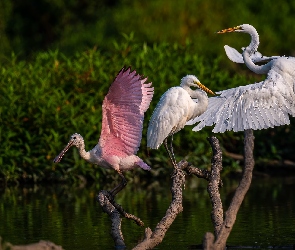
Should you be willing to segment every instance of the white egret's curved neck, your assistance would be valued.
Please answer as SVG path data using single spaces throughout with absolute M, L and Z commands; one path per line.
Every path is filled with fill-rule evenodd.
M 204 112 L 206 111 L 208 104 L 208 97 L 206 93 L 202 90 L 199 89 L 193 90 L 190 88 L 188 88 L 189 90 L 186 89 L 189 94 L 191 97 L 191 98 L 199 100 L 195 103 L 194 107 L 194 111 L 193 112 L 192 117 L 195 117 L 200 115 Z
M 250 55 L 245 51 L 244 50 L 243 57 L 244 62 L 248 68 L 252 71 L 257 74 L 267 74 L 271 68 L 271 65 L 272 61 L 271 61 L 264 65 L 258 65 L 254 64 L 250 57 Z
M 249 30 L 248 33 L 251 37 L 251 41 L 248 47 L 246 47 L 246 49 L 249 53 L 251 55 L 257 51 L 259 44 L 259 35 L 254 27 L 251 27 L 253 28 Z
M 259 36 L 255 28 L 253 26 L 252 29 L 247 31 L 247 32 L 251 37 L 251 41 L 249 45 L 249 46 L 246 47 L 243 53 L 243 58 L 246 65 L 249 69 L 255 73 L 260 74 L 267 74 L 271 67 L 271 63 L 270 62 L 264 65 L 258 65 L 254 64 L 250 57 L 253 54 L 257 51 L 259 44 Z
M 192 90 L 190 86 L 186 85 L 181 85 L 182 88 L 186 90 L 191 97 L 192 98 L 194 98 L 198 99 L 198 102 L 205 100 L 204 99 L 206 100 L 208 98 L 206 93 L 202 90 L 198 88 L 194 90 Z
M 189 93 L 190 97 L 191 95 L 193 92 L 194 91 L 190 88 L 191 87 L 186 84 L 181 84 L 180 86 Z

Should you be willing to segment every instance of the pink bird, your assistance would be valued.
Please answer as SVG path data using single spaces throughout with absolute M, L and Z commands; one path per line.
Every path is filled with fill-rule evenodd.
M 145 163 L 142 159 L 135 155 L 139 148 L 142 136 L 144 114 L 148 108 L 153 97 L 154 89 L 151 82 L 145 83 L 147 79 L 137 74 L 135 70 L 133 71 L 129 68 L 122 68 L 116 77 L 103 101 L 102 110 L 103 109 L 101 134 L 97 145 L 90 151 L 86 152 L 84 141 L 81 135 L 76 133 L 71 136 L 68 144 L 54 160 L 55 163 L 59 163 L 64 155 L 71 146 L 77 146 L 81 157 L 87 161 L 105 168 L 112 168 L 118 172 L 122 179 L 121 183 L 111 191 L 113 197 L 127 185 L 127 181 L 122 172 L 126 170 L 130 170 L 136 167 L 139 167 L 145 170 L 151 170 L 150 166 Z

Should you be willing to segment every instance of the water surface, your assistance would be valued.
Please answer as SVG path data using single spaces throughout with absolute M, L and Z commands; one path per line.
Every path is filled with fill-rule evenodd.
M 99 206 L 95 199 L 98 190 L 97 186 L 73 187 L 61 185 L 48 185 L 44 186 L 13 187 L 0 190 L 0 234 L 3 240 L 15 244 L 26 244 L 36 242 L 40 240 L 49 240 L 66 249 L 114 249 L 114 244 L 110 234 L 110 221 L 108 217 Z M 252 246 L 264 248 L 272 246 L 287 246 L 295 244 L 295 177 L 286 178 L 254 178 L 249 191 L 240 209 L 232 232 L 228 240 L 228 245 L 235 246 Z M 187 249 L 201 243 L 205 232 L 213 230 L 210 216 L 211 206 L 206 189 L 206 181 L 190 177 L 185 186 L 183 204 L 184 210 L 177 218 L 168 231 L 163 241 L 156 249 Z M 164 215 L 171 201 L 170 180 L 155 182 L 148 186 L 135 185 L 130 182 L 124 190 L 115 199 L 124 207 L 127 212 L 135 214 L 142 219 L 146 227 L 153 229 Z M 123 218 L 122 225 L 122 231 L 129 250 L 143 237 L 144 228 L 138 226 L 133 222 Z M 229 177 L 223 178 L 224 186 L 221 190 L 222 200 L 226 210 L 239 181 Z

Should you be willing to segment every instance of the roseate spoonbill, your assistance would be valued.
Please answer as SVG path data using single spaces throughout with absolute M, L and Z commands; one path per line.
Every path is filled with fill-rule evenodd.
M 175 158 L 172 145 L 173 135 L 182 129 L 189 120 L 203 113 L 207 109 L 208 99 L 206 92 L 214 94 L 210 89 L 201 84 L 197 77 L 193 75 L 187 75 L 181 79 L 181 83 L 180 86 L 170 88 L 161 97 L 150 119 L 147 134 L 147 146 L 152 149 L 158 149 L 163 142 L 174 167 L 177 164 Z M 170 150 L 167 145 L 167 138 L 171 136 Z M 191 87 L 197 88 L 193 91 Z
M 231 60 L 245 63 L 250 70 L 258 74 L 267 74 L 266 80 L 260 82 L 225 90 L 218 92 L 219 96 L 209 98 L 209 102 L 208 109 L 201 115 L 189 123 L 192 124 L 200 122 L 197 126 L 193 128 L 193 131 L 198 131 L 207 126 L 215 125 L 213 132 L 225 132 L 226 130 L 241 131 L 249 129 L 257 130 L 281 125 L 290 124 L 289 115 L 295 116 L 295 57 L 280 57 L 276 56 L 267 58 L 270 61 L 262 65 L 257 65 L 252 61 L 265 61 L 263 60 L 255 60 L 259 43 L 259 36 L 255 28 L 247 23 L 236 27 L 222 30 L 216 33 L 239 32 L 248 33 L 251 37 L 251 42 L 244 50 L 242 54 L 243 62 L 238 52 L 228 46 L 226 48 L 227 54 Z
M 91 150 L 86 153 L 83 137 L 76 133 L 71 136 L 68 144 L 54 160 L 55 163 L 59 162 L 70 147 L 76 145 L 82 158 L 91 163 L 96 164 L 104 168 L 113 168 L 122 177 L 122 182 L 110 192 L 114 196 L 126 186 L 127 182 L 122 172 L 126 170 L 130 170 L 136 167 L 139 167 L 145 170 L 151 170 L 150 166 L 145 163 L 142 159 L 135 155 L 139 148 L 142 136 L 142 132 L 144 115 L 149 106 L 153 96 L 153 90 L 152 83 L 146 83 L 147 79 L 137 74 L 135 70 L 133 71 L 129 68 L 122 68 L 116 77 L 103 101 L 102 108 L 102 125 L 101 134 L 97 145 Z

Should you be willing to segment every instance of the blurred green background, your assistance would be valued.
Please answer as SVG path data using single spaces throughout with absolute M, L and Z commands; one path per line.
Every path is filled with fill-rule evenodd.
M 144 1 L 126 0 L 104 0 L 98 1 L 84 0 L 70 1 L 50 0 L 0 0 L 0 61 L 1 65 L 0 90 L 0 179 L 7 181 L 78 181 L 82 179 L 95 180 L 108 177 L 112 173 L 87 163 L 80 159 L 76 150 L 70 150 L 60 164 L 53 164 L 52 160 L 66 144 L 71 134 L 78 132 L 84 136 L 87 150 L 91 149 L 97 142 L 100 133 L 101 111 L 101 104 L 113 79 L 121 68 L 126 65 L 149 77 L 155 88 L 155 94 L 151 106 L 146 115 L 142 144 L 138 155 L 153 167 L 152 174 L 139 170 L 138 175 L 162 176 L 170 172 L 170 164 L 164 149 L 147 151 L 146 146 L 146 129 L 149 118 L 160 97 L 168 88 L 179 84 L 181 78 L 187 74 L 194 74 L 208 87 L 214 91 L 251 83 L 262 80 L 266 77 L 254 75 L 243 65 L 233 63 L 227 59 L 222 46 L 227 44 L 238 49 L 249 44 L 250 38 L 248 34 L 215 34 L 218 30 L 246 23 L 252 24 L 257 30 L 260 36 L 261 45 L 258 50 L 265 55 L 295 55 L 294 47 L 295 1 L 258 1 L 252 0 L 240 1 L 226 0 L 222 1 L 202 0 L 167 1 L 161 0 Z M 257 163 L 257 169 L 268 171 L 270 165 L 284 165 L 285 160 L 295 161 L 294 143 L 295 139 L 294 119 L 292 117 L 291 125 L 255 132 L 255 156 Z M 211 150 L 206 138 L 212 135 L 210 126 L 198 133 L 191 132 L 192 127 L 187 127 L 174 137 L 175 152 L 178 160 L 185 158 L 200 167 L 210 167 Z M 224 151 L 240 155 L 243 151 L 243 133 L 226 132 L 225 134 L 217 134 Z M 242 161 L 224 154 L 225 173 L 232 169 L 239 170 Z
M 295 39 L 293 34 L 295 3 L 291 1 L 275 1 L 263 0 L 259 2 L 252 0 L 239 1 L 229 0 L 218 1 L 206 0 L 165 1 L 161 0 L 144 1 L 126 0 L 102 0 L 98 1 L 84 0 L 70 0 L 66 2 L 59 0 L 30 0 L 2 0 L 0 8 L 0 19 L 1 54 L 9 54 L 12 50 L 18 55 L 26 56 L 34 54 L 40 50 L 57 49 L 68 55 L 72 55 L 76 51 L 86 50 L 95 46 L 100 49 L 112 49 L 114 41 L 123 42 L 125 38 L 121 35 L 133 33 L 136 42 L 145 42 L 149 45 L 165 42 L 184 44 L 188 40 L 193 42 L 197 52 L 207 57 L 216 56 L 222 54 L 222 46 L 227 43 L 231 43 L 237 47 L 246 45 L 247 35 L 228 35 L 217 37 L 215 31 L 228 27 L 245 23 L 249 23 L 258 29 L 262 43 L 262 52 L 266 54 L 294 54 L 294 45 Z

